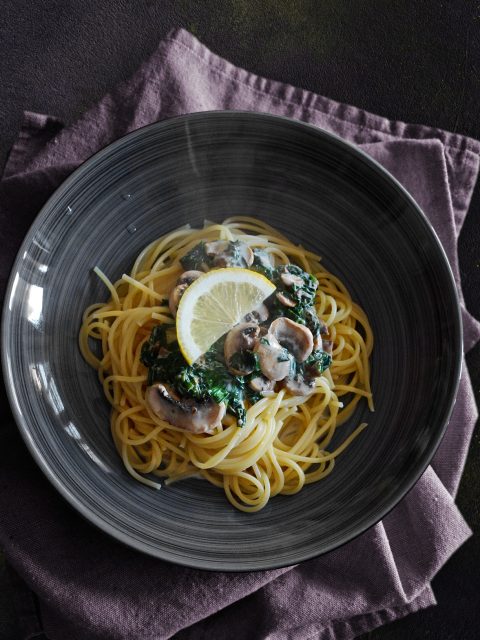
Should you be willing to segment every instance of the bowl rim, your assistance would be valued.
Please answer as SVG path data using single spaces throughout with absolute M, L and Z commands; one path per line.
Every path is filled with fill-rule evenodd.
M 463 353 L 463 329 L 459 295 L 451 266 L 444 248 L 433 226 L 419 205 L 402 184 L 385 168 L 356 145 L 321 127 L 285 116 L 263 112 L 240 110 L 208 110 L 174 116 L 145 125 L 115 140 L 97 151 L 82 162 L 55 190 L 37 213 L 21 243 L 10 271 L 3 304 L 1 328 L 1 345 L 2 367 L 7 395 L 16 425 L 31 455 L 49 481 L 65 500 L 85 519 L 116 540 L 135 550 L 156 558 L 181 566 L 210 571 L 242 572 L 277 569 L 289 566 L 290 562 L 270 560 L 266 562 L 257 561 L 246 568 L 232 560 L 222 561 L 217 567 L 214 562 L 174 556 L 164 551 L 161 546 L 151 547 L 141 540 L 130 536 L 107 521 L 101 519 L 68 487 L 62 484 L 48 460 L 35 445 L 26 418 L 21 411 L 21 394 L 17 394 L 10 364 L 10 347 L 8 339 L 10 332 L 9 319 L 15 291 L 15 277 L 23 260 L 23 256 L 39 226 L 48 216 L 50 210 L 62 197 L 85 171 L 126 143 L 144 135 L 149 130 L 167 128 L 173 124 L 205 118 L 233 118 L 240 116 L 247 119 L 268 121 L 281 125 L 297 127 L 313 135 L 331 139 L 342 147 L 350 154 L 357 157 L 388 179 L 417 214 L 446 268 L 445 272 L 446 284 L 448 279 L 448 295 L 457 313 L 452 317 L 454 346 L 454 376 L 442 422 L 431 439 L 430 445 L 406 481 L 394 490 L 388 506 L 358 525 L 339 543 L 332 543 L 317 551 L 298 553 L 294 562 L 299 563 L 318 557 L 344 546 L 383 520 L 414 487 L 431 462 L 446 432 L 455 403 L 462 371 Z

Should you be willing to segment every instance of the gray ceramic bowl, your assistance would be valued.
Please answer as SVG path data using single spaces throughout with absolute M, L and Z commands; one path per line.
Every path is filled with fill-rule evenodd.
M 317 128 L 283 118 L 240 112 L 207 112 L 181 117 L 142 128 L 109 146 L 87 161 L 58 189 L 38 215 L 21 248 L 11 276 L 4 313 L 3 358 L 9 397 L 21 432 L 33 456 L 52 483 L 79 512 L 109 534 L 139 550 L 182 565 L 217 570 L 257 570 L 292 564 L 334 549 L 378 522 L 405 494 L 425 470 L 445 430 L 457 388 L 461 359 L 461 325 L 455 287 L 443 249 L 421 211 L 404 189 L 376 163 L 340 139 Z M 105 299 L 105 290 L 91 270 L 96 265 L 113 278 L 128 270 L 142 247 L 158 236 L 185 223 L 201 225 L 204 219 L 219 220 L 234 214 L 258 216 L 324 257 L 324 264 L 342 279 L 370 317 L 376 339 L 372 369 L 376 412 L 370 415 L 365 404 L 341 431 L 341 439 L 362 419 L 370 425 L 341 456 L 332 475 L 292 497 L 274 497 L 265 509 L 254 515 L 237 512 L 228 504 L 221 491 L 199 480 L 184 481 L 157 492 L 135 482 L 125 471 L 109 436 L 109 408 L 95 374 L 84 362 L 76 345 L 82 310 L 93 301 Z

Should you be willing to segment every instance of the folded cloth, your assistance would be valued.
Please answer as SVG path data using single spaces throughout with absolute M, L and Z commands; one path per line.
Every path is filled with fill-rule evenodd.
M 301 565 L 273 571 L 236 574 L 203 572 L 175 566 L 142 555 L 103 535 L 69 508 L 42 476 L 15 435 L 11 415 L 2 424 L 2 438 L 12 444 L 0 470 L 0 537 L 9 562 L 38 597 L 42 626 L 51 640 L 134 639 L 139 640 L 171 638 L 198 640 L 202 638 L 291 640 L 350 638 L 436 602 L 429 581 L 471 532 L 453 503 L 477 413 L 468 374 L 464 366 L 457 400 L 447 433 L 430 467 L 412 490 L 384 520 L 344 547 Z M 166 117 L 200 110 L 231 109 L 271 112 L 306 121 L 333 132 L 358 145 L 396 176 L 416 199 L 434 225 L 449 258 L 461 296 L 456 241 L 467 212 L 479 165 L 480 143 L 466 137 L 423 126 L 394 122 L 291 86 L 258 77 L 214 55 L 185 30 L 178 30 L 167 37 L 134 77 L 105 97 L 75 124 L 67 128 L 54 117 L 28 113 L 8 161 L 0 188 L 1 271 L 2 288 L 22 236 L 47 197 L 76 166 L 104 145 L 134 129 Z M 480 338 L 480 326 L 462 306 L 466 350 Z M 39 629 L 38 619 L 27 618 L 30 637 Z

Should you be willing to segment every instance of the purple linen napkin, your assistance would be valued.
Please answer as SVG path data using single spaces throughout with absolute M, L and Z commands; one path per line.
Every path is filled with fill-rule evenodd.
M 35 468 L 23 447 L 16 458 L 2 461 L 0 472 L 0 540 L 13 567 L 39 598 L 43 627 L 51 640 L 127 640 L 179 639 L 294 640 L 350 638 L 436 602 L 429 581 L 471 532 L 453 502 L 477 414 L 469 378 L 464 365 L 457 400 L 446 435 L 432 463 L 411 492 L 383 521 L 349 544 L 329 554 L 297 566 L 273 571 L 236 574 L 201 572 L 171 565 L 142 555 L 114 541 L 84 521 L 66 505 Z M 53 117 L 28 113 L 9 158 L 0 187 L 0 267 L 2 291 L 19 242 L 42 204 L 68 174 L 95 151 L 133 129 L 170 116 L 209 109 L 240 109 L 285 115 L 317 125 L 359 145 L 398 178 L 417 200 L 434 226 L 447 252 L 461 294 L 456 242 L 467 211 L 479 168 L 480 142 L 425 126 L 396 123 L 300 89 L 253 75 L 214 55 L 184 29 L 171 33 L 133 77 L 102 100 L 68 129 Z M 480 325 L 462 306 L 466 351 L 480 338 Z M 30 620 L 31 635 L 38 622 Z

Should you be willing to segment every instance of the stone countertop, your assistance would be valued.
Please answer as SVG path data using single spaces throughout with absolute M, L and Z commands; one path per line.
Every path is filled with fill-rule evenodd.
M 299 86 L 390 118 L 426 124 L 480 138 L 480 6 L 475 2 L 429 0 L 389 3 L 378 0 L 262 0 L 140 0 L 92 1 L 38 0 L 34 3 L 5 0 L 1 3 L 0 42 L 0 162 L 2 166 L 18 129 L 23 109 L 54 114 L 69 124 L 107 91 L 131 74 L 156 47 L 160 39 L 172 28 L 183 25 L 219 55 L 258 74 Z M 480 620 L 480 505 L 480 438 L 476 429 L 457 501 L 464 516 L 477 535 L 470 539 L 439 573 L 433 583 L 438 605 L 363 636 L 376 640 L 418 640 L 431 637 L 436 640 L 475 640 Z M 461 275 L 468 309 L 480 318 L 480 187 L 477 187 L 459 244 Z M 4 565 L 0 562 L 0 640 L 17 640 L 14 609 Z M 478 403 L 480 396 L 480 346 L 475 347 L 467 359 Z M 2 407 L 5 411 L 5 396 L 2 388 Z

